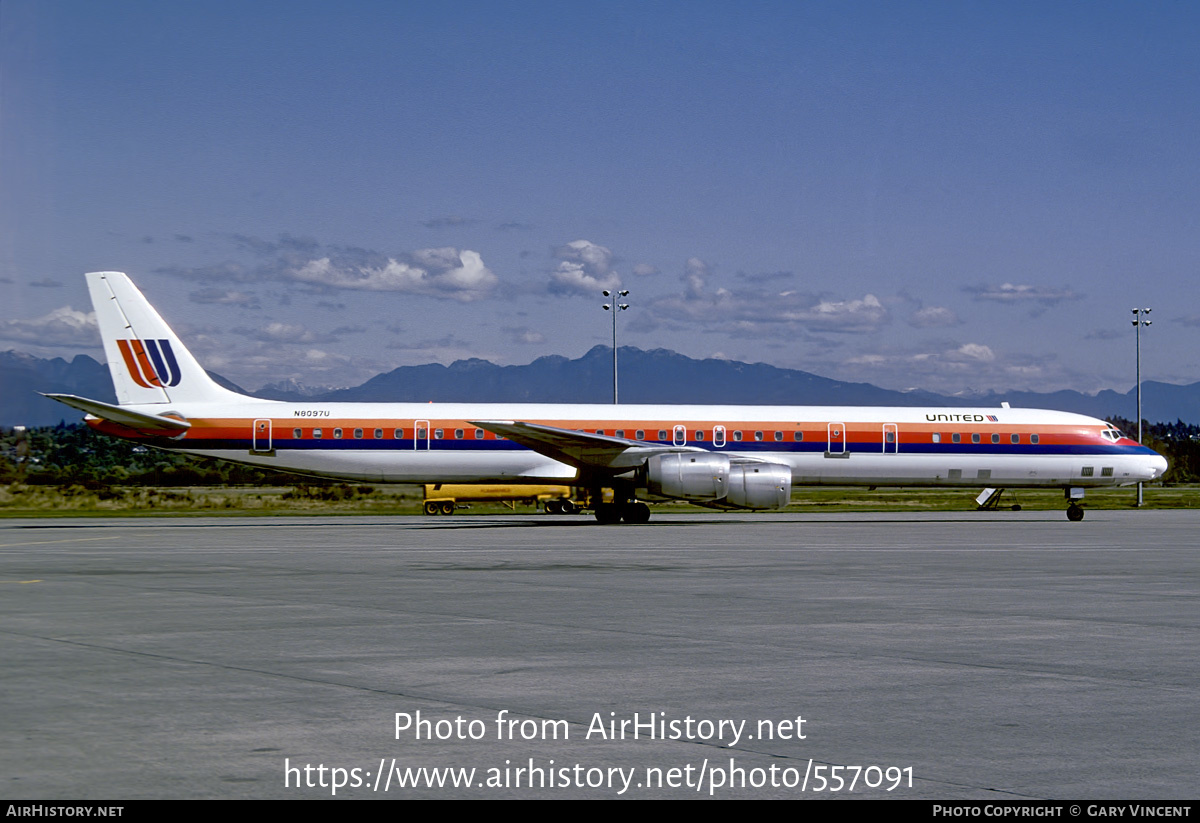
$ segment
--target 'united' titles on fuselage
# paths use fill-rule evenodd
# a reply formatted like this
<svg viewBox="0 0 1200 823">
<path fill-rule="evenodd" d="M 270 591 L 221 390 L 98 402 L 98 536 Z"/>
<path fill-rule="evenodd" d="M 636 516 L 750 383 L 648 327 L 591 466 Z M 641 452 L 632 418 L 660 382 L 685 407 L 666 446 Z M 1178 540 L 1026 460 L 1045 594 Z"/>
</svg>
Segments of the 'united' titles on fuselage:
<svg viewBox="0 0 1200 823">
<path fill-rule="evenodd" d="M 1071 413 L 1026 409 L 941 409 L 890 407 L 822 407 L 409 403 L 288 403 L 251 398 L 217 387 L 124 274 L 108 272 L 87 275 L 120 404 L 116 406 L 66 395 L 51 395 L 89 413 L 88 423 L 104 433 L 143 440 L 158 447 L 273 468 L 354 480 L 421 483 L 566 482 L 593 490 L 612 489 L 614 503 L 596 506 L 598 520 L 644 522 L 650 512 L 637 499 L 684 499 L 704 505 L 765 509 L 786 506 L 793 485 L 833 484 L 1016 487 L 1062 487 L 1075 499 L 1085 487 L 1121 485 L 1156 479 L 1166 470 L 1166 461 L 1103 421 Z"/>
</svg>

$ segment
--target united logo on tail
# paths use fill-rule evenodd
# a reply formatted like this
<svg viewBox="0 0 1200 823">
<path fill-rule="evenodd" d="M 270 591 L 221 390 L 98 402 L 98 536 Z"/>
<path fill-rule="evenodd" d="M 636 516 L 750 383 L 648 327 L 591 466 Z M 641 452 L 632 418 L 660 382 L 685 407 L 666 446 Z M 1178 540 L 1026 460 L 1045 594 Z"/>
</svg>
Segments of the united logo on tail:
<svg viewBox="0 0 1200 823">
<path fill-rule="evenodd" d="M 119 339 L 116 342 L 131 375 L 136 383 L 145 388 L 177 386 L 181 378 L 180 370 L 168 340 Z"/>
</svg>

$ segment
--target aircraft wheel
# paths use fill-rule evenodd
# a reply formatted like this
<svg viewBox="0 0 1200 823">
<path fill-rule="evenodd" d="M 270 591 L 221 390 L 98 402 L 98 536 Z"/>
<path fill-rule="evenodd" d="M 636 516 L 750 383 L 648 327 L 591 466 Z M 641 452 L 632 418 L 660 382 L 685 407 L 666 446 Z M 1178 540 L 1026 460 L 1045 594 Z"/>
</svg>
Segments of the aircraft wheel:
<svg viewBox="0 0 1200 823">
<path fill-rule="evenodd" d="M 649 507 L 644 503 L 636 502 L 627 505 L 623 507 L 622 517 L 625 522 L 632 524 L 643 524 L 649 522 L 651 514 Z"/>
<path fill-rule="evenodd" d="M 614 524 L 620 522 L 621 516 L 621 511 L 619 506 L 612 504 L 598 504 L 595 509 L 595 517 L 598 523 L 605 525 Z"/>
<path fill-rule="evenodd" d="M 1081 521 L 1084 517 L 1084 509 L 1077 505 L 1073 504 L 1067 508 L 1067 517 L 1069 521 L 1074 522 Z"/>
<path fill-rule="evenodd" d="M 424 511 L 426 515 L 437 515 L 439 512 L 439 505 L 435 502 L 426 502 L 424 505 Z"/>
<path fill-rule="evenodd" d="M 454 502 L 443 502 L 441 505 L 441 513 L 444 515 L 452 515 L 455 510 L 455 506 Z"/>
<path fill-rule="evenodd" d="M 544 509 L 546 514 L 551 514 L 555 515 L 564 513 L 560 501 L 556 500 L 548 500 L 545 502 Z"/>
</svg>

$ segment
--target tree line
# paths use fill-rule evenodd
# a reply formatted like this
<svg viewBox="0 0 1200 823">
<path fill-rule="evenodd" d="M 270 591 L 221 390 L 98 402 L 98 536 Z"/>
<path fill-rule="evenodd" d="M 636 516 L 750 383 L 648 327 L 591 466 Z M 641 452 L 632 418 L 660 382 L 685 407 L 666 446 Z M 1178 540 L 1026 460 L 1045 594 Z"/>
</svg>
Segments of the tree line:
<svg viewBox="0 0 1200 823">
<path fill-rule="evenodd" d="M 88 488 L 119 485 L 156 486 L 268 485 L 274 486 L 319 485 L 324 481 L 289 473 L 265 470 L 223 461 L 166 451 L 98 433 L 83 424 L 60 424 L 56 426 L 0 430 L 0 483 L 21 482 L 38 485 L 81 485 Z"/>
</svg>

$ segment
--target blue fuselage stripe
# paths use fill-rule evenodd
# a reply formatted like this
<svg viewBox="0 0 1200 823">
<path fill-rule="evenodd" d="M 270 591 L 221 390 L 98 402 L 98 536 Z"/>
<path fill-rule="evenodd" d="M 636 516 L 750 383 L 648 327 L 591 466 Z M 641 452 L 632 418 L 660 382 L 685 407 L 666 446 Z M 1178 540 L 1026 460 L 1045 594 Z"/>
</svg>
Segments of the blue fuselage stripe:
<svg viewBox="0 0 1200 823">
<path fill-rule="evenodd" d="M 1134 445 L 947 444 L 927 444 L 901 443 L 898 449 L 890 443 L 886 450 L 879 444 L 851 443 L 835 448 L 838 453 L 862 454 L 939 455 L 945 457 L 978 455 L 1063 456 L 1110 456 L 1155 454 L 1150 448 Z M 446 452 L 501 452 L 524 451 L 524 447 L 510 440 L 438 440 L 414 442 L 410 439 L 312 439 L 272 438 L 271 447 L 277 450 L 319 451 Z M 722 448 L 708 442 L 690 441 L 685 445 L 716 452 L 779 454 L 825 454 L 829 447 L 828 443 L 819 441 L 791 442 L 728 442 Z M 251 450 L 256 444 L 249 438 L 186 439 L 180 440 L 163 439 L 163 445 L 180 450 Z M 669 441 L 637 441 L 649 446 L 671 446 Z"/>
</svg>

